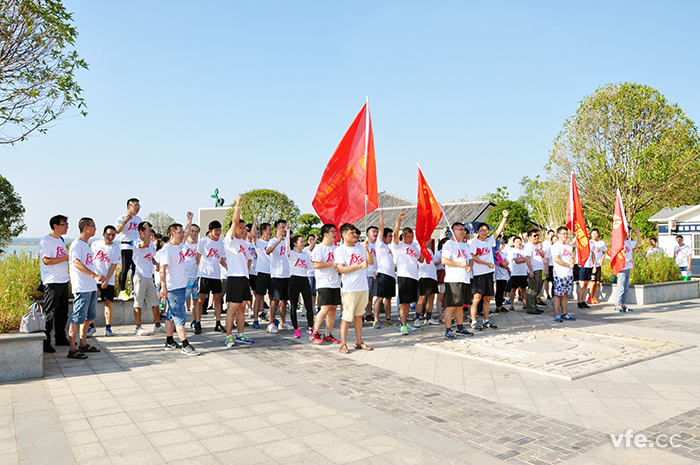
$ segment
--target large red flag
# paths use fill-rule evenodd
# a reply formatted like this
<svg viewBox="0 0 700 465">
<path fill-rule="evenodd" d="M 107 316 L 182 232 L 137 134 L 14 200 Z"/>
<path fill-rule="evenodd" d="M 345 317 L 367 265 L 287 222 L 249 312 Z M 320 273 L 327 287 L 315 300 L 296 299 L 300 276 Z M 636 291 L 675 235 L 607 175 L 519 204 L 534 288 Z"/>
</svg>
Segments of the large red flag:
<svg viewBox="0 0 700 465">
<path fill-rule="evenodd" d="M 585 263 L 590 255 L 590 244 L 588 238 L 588 234 L 579 197 L 577 186 L 573 172 L 572 171 L 569 199 L 567 206 L 567 211 L 566 226 L 573 232 L 577 242 L 577 251 L 579 266 L 583 267 Z"/>
<path fill-rule="evenodd" d="M 368 104 L 365 104 L 342 139 L 332 156 L 324 172 L 313 201 L 312 205 L 323 223 L 335 223 L 339 228 L 342 223 L 352 223 L 378 208 L 378 196 L 375 158 L 371 120 Z"/>
<path fill-rule="evenodd" d="M 427 261 L 432 261 L 432 255 L 426 245 L 427 241 L 430 240 L 431 236 L 443 215 L 443 211 L 442 207 L 435 196 L 419 165 L 418 168 L 418 186 L 417 213 L 415 233 L 415 237 L 420 246 L 421 252 Z"/>
<path fill-rule="evenodd" d="M 616 198 L 614 210 L 612 236 L 611 246 L 609 252 L 611 259 L 611 267 L 614 275 L 618 273 L 625 267 L 625 244 L 628 228 L 624 207 L 621 198 L 619 188 L 616 194 Z"/>
</svg>

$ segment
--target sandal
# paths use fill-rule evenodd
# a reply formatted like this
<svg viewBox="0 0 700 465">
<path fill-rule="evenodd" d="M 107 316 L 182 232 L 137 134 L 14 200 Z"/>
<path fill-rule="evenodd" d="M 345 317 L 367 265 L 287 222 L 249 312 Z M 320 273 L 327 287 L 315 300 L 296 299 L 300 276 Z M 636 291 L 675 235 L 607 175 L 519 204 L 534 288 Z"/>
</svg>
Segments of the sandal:
<svg viewBox="0 0 700 465">
<path fill-rule="evenodd" d="M 360 350 L 372 351 L 374 349 L 363 342 L 359 343 L 361 344 L 355 344 L 355 349 Z"/>
<path fill-rule="evenodd" d="M 349 354 L 349 351 L 346 344 L 342 344 L 339 349 L 342 354 Z"/>
<path fill-rule="evenodd" d="M 85 359 L 89 358 L 83 353 L 79 350 L 74 350 L 76 351 L 69 351 L 67 357 L 67 358 L 76 359 Z"/>
<path fill-rule="evenodd" d="M 83 352 L 94 353 L 100 352 L 100 349 L 95 347 L 88 344 L 84 345 L 86 346 L 79 346 L 79 350 Z"/>
</svg>

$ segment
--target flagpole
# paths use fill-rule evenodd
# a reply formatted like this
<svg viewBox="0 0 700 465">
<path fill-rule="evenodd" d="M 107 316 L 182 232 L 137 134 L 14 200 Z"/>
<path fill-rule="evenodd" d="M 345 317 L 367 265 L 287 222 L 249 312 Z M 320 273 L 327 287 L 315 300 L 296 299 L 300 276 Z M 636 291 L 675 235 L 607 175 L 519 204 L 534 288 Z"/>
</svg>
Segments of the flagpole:
<svg viewBox="0 0 700 465">
<path fill-rule="evenodd" d="M 365 177 L 365 195 L 364 204 L 365 208 L 364 217 L 364 223 L 365 235 L 367 230 L 367 221 L 368 199 L 367 187 L 368 159 L 367 160 L 368 154 L 369 132 L 369 115 L 368 100 L 368 96 L 366 96 L 365 115 L 366 122 L 365 127 L 365 146 L 364 155 Z"/>
</svg>

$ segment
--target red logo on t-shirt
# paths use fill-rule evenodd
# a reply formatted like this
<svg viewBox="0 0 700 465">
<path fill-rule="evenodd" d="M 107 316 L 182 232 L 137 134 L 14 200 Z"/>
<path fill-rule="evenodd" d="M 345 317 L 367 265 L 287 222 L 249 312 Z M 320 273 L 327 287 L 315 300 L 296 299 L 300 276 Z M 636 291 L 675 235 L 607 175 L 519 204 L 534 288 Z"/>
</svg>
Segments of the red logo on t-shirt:
<svg viewBox="0 0 700 465">
<path fill-rule="evenodd" d="M 210 248 L 207 254 L 207 258 L 215 258 L 219 259 L 220 257 L 220 256 L 217 249 L 214 248 Z"/>
<path fill-rule="evenodd" d="M 85 263 L 85 265 L 90 265 L 94 263 L 94 261 L 92 253 L 87 253 Z"/>
<path fill-rule="evenodd" d="M 294 265 L 295 268 L 301 268 L 308 269 L 308 267 L 305 260 L 301 259 L 297 259 L 297 260 Z"/>
<path fill-rule="evenodd" d="M 187 257 L 194 257 L 196 254 L 196 250 L 193 248 L 186 248 L 185 255 Z"/>
<path fill-rule="evenodd" d="M 57 247 L 56 256 L 56 258 L 60 258 L 66 256 L 67 256 L 67 254 L 66 249 L 65 249 L 61 247 Z"/>
<path fill-rule="evenodd" d="M 144 260 L 151 261 L 153 257 L 151 253 L 149 253 L 144 256 Z"/>
<path fill-rule="evenodd" d="M 352 254 L 351 257 L 349 265 L 351 266 L 354 265 L 360 264 L 364 261 L 361 255 Z"/>
<path fill-rule="evenodd" d="M 138 224 L 134 222 L 129 222 L 128 225 L 127 231 L 133 231 L 138 229 Z"/>
<path fill-rule="evenodd" d="M 476 255 L 480 257 L 482 256 L 486 256 L 490 253 L 490 249 L 485 247 L 484 248 L 478 247 L 477 246 Z"/>
<path fill-rule="evenodd" d="M 416 258 L 418 258 L 418 256 L 416 252 L 413 248 L 409 247 L 407 247 L 406 250 L 406 254 L 411 257 Z"/>
<path fill-rule="evenodd" d="M 239 249 L 238 253 L 241 254 L 245 255 L 245 247 L 243 245 L 239 245 Z"/>
<path fill-rule="evenodd" d="M 329 252 L 328 256 L 328 260 L 327 258 L 326 263 L 334 262 L 334 256 L 333 252 Z"/>
<path fill-rule="evenodd" d="M 568 249 L 564 249 L 562 252 L 561 257 L 569 259 L 572 258 L 572 251 Z"/>
<path fill-rule="evenodd" d="M 282 256 L 286 254 L 286 246 L 282 245 L 280 247 L 280 256 Z"/>
<path fill-rule="evenodd" d="M 108 255 L 103 252 L 104 251 L 99 250 L 95 256 L 95 260 L 105 262 L 105 263 L 110 262 L 110 259 Z"/>
<path fill-rule="evenodd" d="M 183 263 L 185 261 L 185 257 L 181 250 L 179 253 L 179 264 Z"/>
</svg>

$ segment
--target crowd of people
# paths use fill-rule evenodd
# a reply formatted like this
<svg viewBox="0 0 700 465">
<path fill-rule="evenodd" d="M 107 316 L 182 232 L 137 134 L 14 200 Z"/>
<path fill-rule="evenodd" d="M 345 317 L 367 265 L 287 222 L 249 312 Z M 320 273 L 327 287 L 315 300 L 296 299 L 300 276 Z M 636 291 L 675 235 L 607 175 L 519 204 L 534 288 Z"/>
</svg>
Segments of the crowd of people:
<svg viewBox="0 0 700 465">
<path fill-rule="evenodd" d="M 203 238 L 189 211 L 186 224 L 171 224 L 164 238 L 154 232 L 151 224 L 141 219 L 139 199 L 127 200 L 127 212 L 103 228 L 103 239 L 87 244 L 97 231 L 92 218 L 79 219 L 79 236 L 67 247 L 63 237 L 68 231 L 68 218 L 59 214 L 50 219 L 51 232 L 40 241 L 41 273 L 47 319 L 44 352 L 53 352 L 52 331 L 56 346 L 69 346 L 68 358 L 83 359 L 100 349 L 89 344 L 87 338 L 94 335 L 98 296 L 105 302 L 105 336 L 110 336 L 114 298 L 134 299 L 135 335 L 165 334 L 164 350 L 200 355 L 186 337 L 187 312 L 191 312 L 190 327 L 195 335 L 202 333 L 202 315 L 206 315 L 210 296 L 214 311 L 214 331 L 223 333 L 225 347 L 255 343 L 245 332 L 246 316 L 253 318 L 252 329 L 261 329 L 260 322 L 267 320 L 267 332 L 292 331 L 295 338 L 302 337 L 296 312 L 302 306 L 308 337 L 316 344 L 337 343 L 341 353 L 349 354 L 348 335 L 351 323 L 354 327 L 354 349 L 373 350 L 362 338 L 363 322 L 379 330 L 383 325 L 398 326 L 399 335 L 408 335 L 422 325 L 444 325 L 446 341 L 498 327 L 490 315 L 490 301 L 495 297 L 495 313 L 513 312 L 519 299 L 526 314 L 541 315 L 551 299 L 554 321 L 576 320 L 567 309 L 574 282 L 578 280 L 577 305 L 579 309 L 595 304 L 607 247 L 596 228 L 590 232 L 590 256 L 580 268 L 566 227 L 548 231 L 545 239 L 536 228 L 511 237 L 502 235 L 510 214 L 504 209 L 500 223 L 493 232 L 487 223 L 479 223 L 473 232 L 456 222 L 433 250 L 421 250 L 410 227 L 401 227 L 406 214 L 400 213 L 393 229 L 384 226 L 384 213 L 380 210 L 379 225 L 367 227 L 365 242 L 360 242 L 361 231 L 352 224 L 323 224 L 318 237 L 294 235 L 284 219 L 258 225 L 256 216 L 248 225 L 241 217 L 241 200 L 238 196 L 226 234 L 219 221 L 211 221 Z M 619 273 L 615 310 L 625 313 L 630 271 L 634 265 L 633 250 L 640 241 L 639 229 L 635 229 L 636 241 L 625 241 L 625 268 Z M 690 267 L 690 250 L 680 238 L 674 254 L 680 266 Z M 152 333 L 142 326 L 142 309 L 150 308 L 155 322 Z M 333 334 L 337 309 L 341 308 L 339 340 Z M 392 300 L 397 297 L 398 321 L 392 320 Z M 115 270 L 121 264 L 118 280 L 120 294 L 115 297 Z M 73 309 L 69 316 L 69 291 L 74 294 Z M 127 293 L 129 273 L 133 294 Z M 653 243 L 648 253 L 657 253 Z"/>
</svg>

